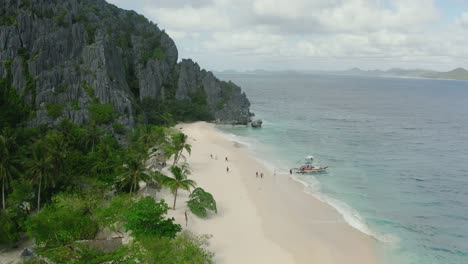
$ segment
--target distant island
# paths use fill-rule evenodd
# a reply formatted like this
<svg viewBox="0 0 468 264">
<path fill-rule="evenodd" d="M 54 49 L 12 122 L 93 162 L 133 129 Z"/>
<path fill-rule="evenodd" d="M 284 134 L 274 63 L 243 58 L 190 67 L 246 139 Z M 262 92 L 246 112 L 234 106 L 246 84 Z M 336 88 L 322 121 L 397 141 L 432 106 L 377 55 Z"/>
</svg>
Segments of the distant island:
<svg viewBox="0 0 468 264">
<path fill-rule="evenodd" d="M 430 70 L 420 69 L 407 69 L 395 68 L 384 71 L 385 70 L 363 70 L 359 68 L 353 68 L 348 70 L 342 71 L 293 71 L 289 70 L 285 71 L 276 71 L 256 70 L 240 72 L 233 70 L 227 70 L 215 73 L 224 74 L 234 74 L 238 73 L 249 74 L 277 74 L 281 73 L 294 74 L 326 74 L 339 75 L 362 76 L 385 77 L 415 78 L 445 79 L 454 80 L 468 80 L 468 70 L 461 68 L 457 68 L 453 70 L 446 72 L 442 72 Z"/>
</svg>

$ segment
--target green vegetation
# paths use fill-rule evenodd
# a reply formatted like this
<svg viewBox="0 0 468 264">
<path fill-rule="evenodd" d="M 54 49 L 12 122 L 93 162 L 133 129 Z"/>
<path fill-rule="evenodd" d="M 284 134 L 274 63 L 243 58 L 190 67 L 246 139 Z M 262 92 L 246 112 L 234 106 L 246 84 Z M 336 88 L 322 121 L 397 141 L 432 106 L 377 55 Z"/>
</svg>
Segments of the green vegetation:
<svg viewBox="0 0 468 264">
<path fill-rule="evenodd" d="M 62 10 L 59 15 L 55 18 L 56 24 L 61 27 L 68 27 L 68 23 L 65 21 L 67 14 L 68 16 L 68 11 L 66 10 Z"/>
<path fill-rule="evenodd" d="M 26 81 L 26 86 L 24 90 L 24 94 L 28 93 L 29 92 L 31 96 L 31 109 L 35 110 L 36 92 L 36 82 L 33 76 L 30 74 L 29 69 L 29 62 L 30 56 L 26 48 L 19 48 L 17 52 L 17 53 L 22 59 L 22 66 L 24 74 Z"/>
<path fill-rule="evenodd" d="M 111 104 L 107 104 L 93 103 L 88 106 L 88 109 L 91 116 L 92 120 L 98 124 L 104 124 L 109 123 L 115 119 L 116 115 L 116 114 L 112 105 Z"/>
<path fill-rule="evenodd" d="M 58 94 L 66 92 L 68 88 L 68 85 L 66 84 L 61 85 L 58 89 L 55 89 L 53 93 L 54 95 L 58 95 Z"/>
<path fill-rule="evenodd" d="M 224 86 L 222 90 L 221 88 L 221 92 L 220 96 L 221 98 L 220 100 L 216 106 L 216 109 L 219 110 L 223 109 L 228 101 L 231 97 L 234 89 L 235 84 L 230 81 L 225 85 Z"/>
<path fill-rule="evenodd" d="M 46 108 L 48 116 L 49 116 L 54 119 L 56 119 L 62 115 L 64 109 L 64 105 L 63 104 L 53 103 L 48 103 L 47 105 L 46 103 Z"/>
<path fill-rule="evenodd" d="M 0 26 L 13 26 L 17 24 L 17 21 L 16 16 L 10 15 L 5 15 L 3 13 L 0 17 Z"/>
<path fill-rule="evenodd" d="M 88 95 L 91 99 L 93 102 L 94 103 L 99 103 L 99 99 L 95 96 L 93 88 L 89 85 L 88 84 L 85 80 L 82 85 L 83 85 L 83 88 Z"/>
<path fill-rule="evenodd" d="M 190 156 L 191 150 L 191 145 L 187 143 L 188 138 L 186 134 L 180 133 L 175 133 L 170 136 L 170 140 L 168 142 L 165 146 L 164 150 L 167 158 L 174 156 L 173 159 L 173 165 L 174 167 L 182 156 L 185 160 L 185 158 L 183 154 L 184 149 Z"/>
<path fill-rule="evenodd" d="M 73 100 L 70 104 L 70 105 L 74 110 L 78 110 L 82 109 L 80 107 L 79 100 Z"/>
<path fill-rule="evenodd" d="M 28 107 L 24 104 L 23 99 L 19 94 L 17 94 L 16 90 L 12 85 L 12 74 L 11 72 L 12 60 L 6 60 L 4 64 L 6 71 L 6 76 L 4 79 L 0 79 L 0 127 L 13 127 L 17 123 L 24 121 L 28 116 L 29 112 Z"/>
<path fill-rule="evenodd" d="M 163 84 L 166 98 L 162 101 L 146 99 L 141 102 L 133 102 L 140 125 L 135 128 L 124 127 L 112 104 L 101 102 L 96 95 L 89 79 L 81 84 L 85 94 L 83 99 L 60 103 L 49 103 L 44 106 L 48 115 L 57 121 L 50 128 L 47 124 L 31 128 L 28 118 L 35 116 L 36 96 L 36 79 L 29 70 L 33 63 L 40 59 L 41 51 L 33 54 L 28 47 L 16 50 L 16 58 L 4 61 L 4 73 L 0 82 L 0 177 L 1 197 L 0 220 L 0 246 L 14 247 L 19 241 L 28 240 L 34 242 L 37 254 L 53 263 L 124 263 L 199 264 L 212 263 L 213 254 L 206 249 L 209 236 L 197 236 L 185 231 L 167 215 L 169 208 L 175 208 L 180 189 L 191 191 L 197 183 L 188 178 L 190 173 L 186 164 L 180 164 L 191 150 L 187 137 L 168 128 L 178 121 L 212 120 L 204 88 L 200 85 L 187 101 L 175 100 L 176 75 Z M 80 14 L 63 9 L 39 8 L 33 1 L 25 0 L 18 4 L 27 10 L 28 14 L 61 27 L 69 27 L 71 23 L 80 23 L 86 31 L 86 44 L 94 44 L 97 29 L 105 33 L 121 48 L 127 82 L 132 93 L 139 99 L 140 91 L 136 68 L 142 61 L 146 64 L 150 59 L 166 60 L 168 55 L 160 40 L 165 34 L 154 29 L 154 24 L 145 26 L 140 23 L 149 23 L 144 17 L 132 12 L 123 12 L 115 8 L 99 8 L 97 3 L 85 1 L 89 8 Z M 109 229 L 119 236 L 128 235 L 133 239 L 129 244 L 117 246 L 112 250 L 104 252 L 85 240 L 94 240 Z M 195 215 L 204 216 L 208 210 L 216 210 L 216 204 L 211 195 L 196 188 L 188 206 Z M 141 181 L 158 190 L 168 188 L 174 193 L 174 200 L 171 206 L 152 197 L 143 198 L 138 191 Z M 164 163 L 171 157 L 171 177 L 147 169 L 149 158 L 156 150 L 166 151 Z M 77 125 L 64 118 L 64 108 L 78 110 L 89 102 L 88 107 L 90 117 L 84 125 Z M 22 68 L 25 87 L 13 87 L 12 68 Z M 0 26 L 16 26 L 16 14 L 2 14 L 0 18 Z M 139 54 L 128 52 L 137 38 L 146 39 Z M 78 73 L 83 70 L 91 78 L 93 73 L 81 62 L 75 62 L 74 69 Z M 68 92 L 68 85 L 58 85 L 52 95 Z M 115 24 L 109 22 L 112 15 L 121 19 Z M 37 259 L 32 263 L 46 263 Z M 126 109 L 126 115 L 135 114 Z M 186 206 L 179 201 L 179 207 Z"/>
<path fill-rule="evenodd" d="M 174 219 L 166 217 L 169 207 L 164 201 L 156 202 L 152 197 L 142 198 L 136 193 L 138 182 L 143 181 L 169 187 L 174 193 L 174 207 L 179 189 L 190 190 L 196 183 L 186 177 L 189 173 L 185 166 L 171 168 L 172 177 L 148 171 L 144 165 L 150 154 L 158 148 L 175 150 L 172 156 L 181 158 L 183 151 L 190 149 L 186 141 L 187 137 L 166 128 L 147 125 L 138 127 L 129 133 L 126 148 L 122 148 L 113 136 L 99 127 L 98 123 L 93 122 L 83 126 L 78 126 L 64 119 L 54 130 L 41 125 L 36 128 L 27 128 L 17 123 L 10 129 L 5 128 L 0 134 L 0 173 L 3 193 L 2 206 L 0 213 L 0 244 L 12 246 L 23 237 L 27 236 L 35 242 L 36 252 L 41 256 L 57 263 L 100 263 L 107 260 L 116 263 L 212 263 L 212 253 L 206 250 L 208 236 L 196 236 L 187 232 L 181 232 L 181 226 L 174 223 Z M 103 252 L 93 246 L 78 241 L 95 239 L 97 234 L 104 230 L 111 230 L 119 234 L 129 231 L 134 239 L 129 245 L 120 246 L 109 252 Z"/>
<path fill-rule="evenodd" d="M 120 180 L 122 189 L 123 188 L 130 186 L 129 192 L 131 193 L 138 190 L 138 184 L 140 181 L 149 182 L 151 178 L 150 172 L 146 169 L 146 165 L 144 164 L 144 160 L 141 160 L 139 155 L 131 155 L 124 166 L 122 170 L 121 178 Z"/>
<path fill-rule="evenodd" d="M 157 47 L 149 51 L 143 53 L 142 58 L 143 64 L 145 64 L 146 65 L 149 60 L 152 59 L 164 60 L 166 57 L 166 55 L 164 51 L 161 47 Z"/>
<path fill-rule="evenodd" d="M 118 134 L 123 135 L 126 133 L 126 129 L 125 126 L 120 123 L 116 122 L 115 121 L 112 125 L 114 132 Z"/>
<path fill-rule="evenodd" d="M 180 189 L 187 190 L 185 191 L 190 191 L 190 187 L 194 188 L 196 186 L 196 182 L 192 180 L 187 178 L 187 177 L 190 173 L 190 172 L 187 168 L 183 167 L 172 166 L 170 170 L 174 177 L 170 177 L 163 175 L 161 175 L 160 180 L 161 184 L 166 187 L 167 187 L 171 190 L 174 195 L 174 199 L 173 208 L 175 210 L 178 191 Z"/>
<path fill-rule="evenodd" d="M 87 33 L 87 38 L 88 36 L 87 42 L 89 45 L 93 44 L 95 41 L 96 26 L 95 28 L 90 22 L 86 22 L 85 25 L 85 29 Z"/>
<path fill-rule="evenodd" d="M 159 237 L 175 238 L 176 234 L 182 230 L 181 226 L 173 223 L 174 219 L 173 218 L 167 219 L 165 217 L 169 208 L 169 207 L 164 201 L 160 202 L 155 202 L 153 198 L 149 197 L 141 199 L 133 204 L 127 212 L 126 217 L 127 222 L 126 227 L 127 229 L 132 231 L 132 235 L 137 238 L 152 237 Z"/>
<path fill-rule="evenodd" d="M 62 193 L 55 196 L 52 202 L 46 206 L 36 215 L 29 218 L 26 223 L 26 228 L 29 235 L 35 238 L 36 245 L 43 248 L 55 248 L 65 246 L 70 244 L 77 240 L 89 239 L 93 239 L 97 233 L 98 229 L 98 225 L 91 213 L 96 206 L 95 201 L 92 196 L 87 196 L 80 194 L 66 194 Z"/>
<path fill-rule="evenodd" d="M 184 122 L 197 121 L 212 121 L 213 119 L 210 108 L 207 104 L 206 99 L 192 97 L 192 100 L 178 100 L 172 99 L 158 100 L 150 98 L 145 98 L 141 103 L 141 107 L 144 114 L 145 114 L 146 120 L 149 124 L 169 126 L 174 124 L 178 121 Z"/>
<path fill-rule="evenodd" d="M 203 189 L 199 187 L 195 189 L 194 189 L 190 195 L 189 197 L 190 199 L 187 204 L 190 209 L 193 213 L 199 217 L 203 218 L 207 216 L 208 214 L 208 210 L 214 211 L 216 214 L 217 212 L 216 202 L 211 194 L 203 190 Z"/>
</svg>

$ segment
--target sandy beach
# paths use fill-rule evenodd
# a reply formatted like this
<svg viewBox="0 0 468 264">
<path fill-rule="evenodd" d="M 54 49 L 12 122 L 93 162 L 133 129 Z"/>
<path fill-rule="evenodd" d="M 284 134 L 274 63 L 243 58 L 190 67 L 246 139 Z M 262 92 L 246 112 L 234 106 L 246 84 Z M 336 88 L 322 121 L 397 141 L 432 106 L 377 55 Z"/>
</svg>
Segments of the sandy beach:
<svg viewBox="0 0 468 264">
<path fill-rule="evenodd" d="M 303 186 L 286 175 L 272 172 L 254 158 L 246 147 L 239 143 L 230 140 L 212 124 L 200 122 L 196 123 L 180 125 L 176 127 L 189 136 L 192 147 L 192 153 L 188 160 L 192 170 L 191 178 L 195 180 L 199 186 L 212 193 L 218 204 L 218 214 L 213 214 L 207 219 L 200 219 L 188 212 L 189 217 L 187 228 L 197 234 L 211 234 L 210 249 L 215 252 L 215 263 L 319 263 L 356 263 L 363 264 L 378 263 L 375 240 L 348 225 L 340 214 L 328 205 L 303 192 Z M 169 214 L 185 227 L 185 213 L 188 193 L 184 191 L 178 199 L 177 209 Z M 172 197 L 167 191 L 156 195 L 172 203 Z M 264 178 L 256 177 L 255 171 L 263 172 Z M 229 166 L 229 173 L 225 170 Z M 227 163 L 224 157 L 228 157 Z"/>
</svg>

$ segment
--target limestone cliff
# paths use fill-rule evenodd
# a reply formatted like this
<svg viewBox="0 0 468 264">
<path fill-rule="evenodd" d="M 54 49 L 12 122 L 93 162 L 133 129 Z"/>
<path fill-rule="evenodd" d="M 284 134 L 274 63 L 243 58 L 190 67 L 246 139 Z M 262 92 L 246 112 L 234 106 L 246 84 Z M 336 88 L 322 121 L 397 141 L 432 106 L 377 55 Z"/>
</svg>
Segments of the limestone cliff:
<svg viewBox="0 0 468 264">
<path fill-rule="evenodd" d="M 113 121 L 126 126 L 134 126 L 136 116 L 145 116 L 138 104 L 146 98 L 151 98 L 158 102 L 172 100 L 190 103 L 194 94 L 201 91 L 213 119 L 220 122 L 233 123 L 247 123 L 250 118 L 249 108 L 250 103 L 239 87 L 230 82 L 224 82 L 215 78 L 212 73 L 201 69 L 197 64 L 190 60 L 183 60 L 178 63 L 178 51 L 172 39 L 162 30 L 142 16 L 132 11 L 122 10 L 102 0 L 0 0 L 0 78 L 9 82 L 31 107 L 32 113 L 29 122 L 33 125 L 41 123 L 55 124 L 63 118 L 67 118 L 78 124 L 82 124 L 91 118 L 90 106 L 105 106 L 114 112 Z"/>
</svg>

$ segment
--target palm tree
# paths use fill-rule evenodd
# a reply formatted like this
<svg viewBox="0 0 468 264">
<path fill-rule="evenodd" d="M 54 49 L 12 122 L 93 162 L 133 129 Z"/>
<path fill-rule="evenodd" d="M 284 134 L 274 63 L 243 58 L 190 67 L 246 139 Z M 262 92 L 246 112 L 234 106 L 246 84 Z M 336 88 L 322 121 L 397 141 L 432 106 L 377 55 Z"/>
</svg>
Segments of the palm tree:
<svg viewBox="0 0 468 264">
<path fill-rule="evenodd" d="M 138 128 L 138 132 L 139 136 L 138 141 L 145 149 L 146 150 L 150 148 L 154 147 L 154 145 L 163 141 L 164 137 L 164 129 L 160 127 L 156 127 L 151 125 L 144 125 Z"/>
<path fill-rule="evenodd" d="M 85 142 L 86 147 L 90 147 L 88 146 L 91 145 L 91 152 L 94 152 L 94 148 L 97 143 L 100 139 L 102 134 L 102 132 L 94 121 L 87 127 L 86 131 Z"/>
<path fill-rule="evenodd" d="M 173 210 L 175 210 L 178 189 L 181 189 L 189 191 L 190 191 L 191 186 L 193 189 L 196 185 L 196 182 L 190 179 L 187 179 L 187 175 L 190 174 L 189 170 L 185 167 L 172 166 L 170 170 L 174 177 L 174 178 L 163 175 L 160 175 L 160 181 L 163 186 L 167 187 L 172 191 L 174 195 L 174 199 Z"/>
<path fill-rule="evenodd" d="M 37 203 L 38 213 L 40 210 L 40 204 L 41 190 L 43 187 L 47 187 L 50 183 L 54 188 L 55 182 L 53 176 L 54 169 L 55 169 L 53 164 L 54 162 L 51 156 L 48 152 L 43 142 L 38 142 L 33 145 L 32 158 L 27 160 L 25 166 L 27 169 L 27 173 L 31 178 L 32 183 L 38 184 L 38 193 L 37 195 L 38 199 Z"/>
<path fill-rule="evenodd" d="M 182 154 L 185 149 L 189 154 L 190 156 L 191 152 L 191 145 L 187 143 L 188 136 L 182 133 L 177 133 L 172 135 L 170 142 L 166 145 L 165 150 L 166 154 L 166 158 L 168 158 L 174 155 L 174 159 L 172 167 L 173 166 L 175 166 L 180 158 L 180 157 L 184 155 Z"/>
<path fill-rule="evenodd" d="M 4 129 L 0 138 L 0 178 L 2 182 L 2 207 L 5 211 L 6 207 L 5 196 L 5 188 L 8 186 L 8 182 L 11 181 L 13 175 L 19 173 L 16 167 L 16 163 L 12 156 L 11 149 L 14 144 L 15 140 L 15 136 L 10 133 L 9 131 Z"/>
<path fill-rule="evenodd" d="M 138 157 L 132 156 L 134 157 L 129 158 L 123 168 L 123 172 L 121 175 L 122 178 L 121 181 L 123 183 L 122 187 L 127 185 L 130 184 L 130 193 L 136 190 L 140 181 L 148 182 L 151 178 L 151 177 L 146 167 L 144 162 Z"/>
<path fill-rule="evenodd" d="M 45 143 L 47 147 L 47 152 L 50 157 L 53 166 L 57 175 L 62 172 L 65 165 L 64 163 L 67 156 L 68 150 L 68 145 L 65 138 L 61 133 L 51 132 L 46 135 L 45 139 Z"/>
</svg>

